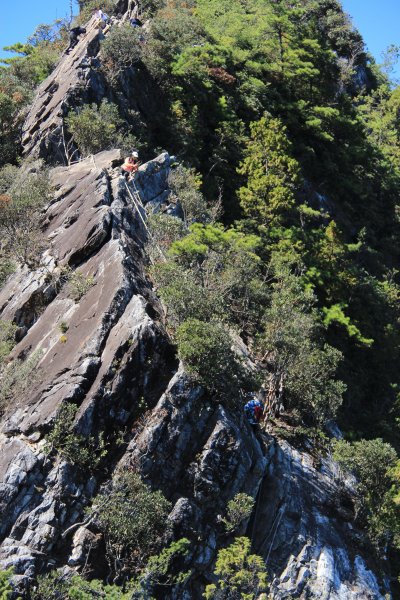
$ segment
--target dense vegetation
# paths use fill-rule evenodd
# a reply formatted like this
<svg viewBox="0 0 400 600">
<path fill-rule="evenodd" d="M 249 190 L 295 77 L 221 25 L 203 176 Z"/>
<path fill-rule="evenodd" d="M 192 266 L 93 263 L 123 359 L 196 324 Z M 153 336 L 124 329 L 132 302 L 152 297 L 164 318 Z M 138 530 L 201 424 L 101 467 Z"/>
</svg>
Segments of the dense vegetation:
<svg viewBox="0 0 400 600">
<path fill-rule="evenodd" d="M 102 69 L 109 95 L 99 106 L 87 105 L 70 112 L 65 122 L 75 159 L 110 146 L 140 144 L 148 155 L 165 146 L 182 164 L 171 173 L 171 188 L 184 213 L 183 222 L 167 216 L 150 215 L 149 273 L 167 310 L 167 328 L 189 373 L 205 386 L 214 399 L 239 408 L 243 392 L 264 388 L 270 409 L 282 404 L 302 426 L 323 428 L 330 419 L 337 418 L 349 440 L 335 445 L 335 458 L 358 478 L 357 520 L 366 528 L 378 552 L 400 548 L 399 516 L 400 386 L 398 367 L 400 360 L 400 249 L 398 191 L 400 183 L 400 90 L 390 82 L 391 50 L 382 69 L 366 53 L 362 39 L 337 0 L 150 0 L 142 3 L 143 17 L 150 20 L 145 32 L 113 28 L 101 47 Z M 0 70 L 0 165 L 4 165 L 0 174 L 1 283 L 20 264 L 32 269 L 41 258 L 40 209 L 49 197 L 47 173 L 17 170 L 23 109 L 28 105 L 36 85 L 50 73 L 67 42 L 66 25 L 40 26 L 28 44 L 12 46 L 17 55 Z M 146 561 L 168 539 L 167 501 L 130 474 L 112 483 L 106 511 L 95 515 L 107 541 L 110 567 L 116 577 L 124 567 L 141 580 Z M 239 593 L 247 594 L 250 587 L 264 592 L 266 575 L 259 558 L 250 555 L 247 538 L 239 538 L 219 554 L 216 570 L 219 582 L 207 588 L 206 597 L 223 597 L 223 589 L 235 579 L 235 560 L 245 565 Z M 125 83 L 135 68 L 163 97 L 156 115 L 138 115 L 126 109 Z M 72 431 L 73 413 L 66 417 L 67 431 L 57 426 L 48 438 L 52 448 L 71 462 L 86 442 Z M 15 333 L 10 323 L 0 330 L 1 355 L 10 353 Z M 125 505 L 129 494 L 136 494 L 140 519 Z M 80 23 L 86 21 L 95 4 L 81 1 Z M 158 520 L 147 522 L 146 503 L 150 495 Z M 76 597 L 85 597 L 85 582 L 75 579 Z M 110 592 L 98 581 L 93 588 L 100 597 L 119 591 Z M 102 3 L 107 12 L 116 12 L 114 2 Z M 154 539 L 142 532 L 153 526 Z M 2 386 L 9 393 L 10 386 L 3 375 Z M 82 466 L 92 459 L 82 453 Z M 249 355 L 240 351 L 245 342 Z"/>
</svg>

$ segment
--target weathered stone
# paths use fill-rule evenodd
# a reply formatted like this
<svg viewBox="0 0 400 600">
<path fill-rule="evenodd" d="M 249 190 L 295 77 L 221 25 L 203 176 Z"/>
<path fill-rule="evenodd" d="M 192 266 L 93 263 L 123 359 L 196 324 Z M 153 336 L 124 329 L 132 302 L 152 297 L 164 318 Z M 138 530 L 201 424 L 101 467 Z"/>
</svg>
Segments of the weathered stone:
<svg viewBox="0 0 400 600">
<path fill-rule="evenodd" d="M 73 545 L 70 557 L 68 559 L 68 565 L 72 567 L 76 567 L 79 565 L 84 565 L 87 559 L 89 554 L 97 549 L 100 543 L 100 536 L 93 533 L 84 527 L 79 527 L 73 537 Z"/>
<path fill-rule="evenodd" d="M 100 537 L 82 525 L 84 510 L 101 485 L 120 467 L 135 468 L 152 487 L 161 489 L 174 506 L 169 517 L 175 539 L 187 536 L 191 542 L 190 562 L 194 572 L 189 588 L 178 597 L 172 590 L 170 600 L 201 600 L 204 582 L 211 579 L 218 548 L 228 542 L 220 517 L 226 513 L 226 503 L 241 491 L 257 498 L 253 515 L 246 528 L 254 549 L 264 558 L 272 581 L 273 599 L 379 600 L 384 597 L 367 552 L 357 545 L 361 535 L 353 525 L 351 482 L 346 486 L 347 502 L 343 502 L 334 464 L 326 458 L 316 465 L 311 442 L 308 451 L 300 451 L 268 434 L 254 434 L 238 408 L 221 406 L 178 367 L 173 348 L 162 326 L 161 308 L 146 276 L 143 251 L 146 236 L 144 204 L 156 210 L 169 197 L 168 179 L 170 160 L 167 152 L 140 167 L 131 185 L 118 175 L 122 157 L 119 150 L 111 150 L 50 172 L 55 194 L 45 212 L 43 234 L 49 241 L 42 268 L 29 273 L 25 267 L 10 277 L 0 293 L 0 316 L 19 325 L 18 340 L 11 359 L 42 350 L 37 374 L 25 392 L 6 408 L 0 436 L 0 568 L 14 567 L 16 584 L 22 596 L 31 577 L 57 566 L 77 570 L 87 563 L 94 568 L 105 559 Z M 78 156 L 65 131 L 64 120 L 68 112 L 86 101 L 99 103 L 109 92 L 100 72 L 99 44 L 104 35 L 90 20 L 85 37 L 69 55 L 64 55 L 50 77 L 40 86 L 24 126 L 23 141 L 25 155 L 45 157 L 52 164 L 66 164 Z M 103 468 L 83 469 L 56 456 L 44 457 L 44 439 L 64 402 L 76 404 L 75 432 L 87 436 L 107 435 L 110 451 Z M 120 107 L 150 114 L 160 101 L 144 74 L 129 68 L 120 82 Z M 68 268 L 86 282 L 94 280 L 80 297 L 66 280 Z M 237 347 L 251 369 L 246 346 L 238 338 Z M 127 447 L 116 443 L 123 430 Z M 127 11 L 127 0 L 119 1 L 120 10 Z M 320 196 L 314 200 L 319 206 L 325 202 Z"/>
<path fill-rule="evenodd" d="M 95 64 L 90 59 L 98 54 L 100 41 L 104 36 L 102 32 L 94 26 L 98 21 L 94 16 L 86 26 L 87 32 L 70 54 L 64 54 L 56 67 L 49 77 L 39 86 L 35 99 L 29 111 L 23 130 L 22 142 L 25 154 L 46 158 L 48 162 L 66 164 L 69 158 L 73 158 L 74 147 L 67 149 L 69 141 L 64 125 L 64 119 L 68 112 L 69 108 L 73 108 L 81 100 L 100 102 L 106 93 L 104 81 Z M 87 68 L 89 62 L 91 66 Z"/>
</svg>

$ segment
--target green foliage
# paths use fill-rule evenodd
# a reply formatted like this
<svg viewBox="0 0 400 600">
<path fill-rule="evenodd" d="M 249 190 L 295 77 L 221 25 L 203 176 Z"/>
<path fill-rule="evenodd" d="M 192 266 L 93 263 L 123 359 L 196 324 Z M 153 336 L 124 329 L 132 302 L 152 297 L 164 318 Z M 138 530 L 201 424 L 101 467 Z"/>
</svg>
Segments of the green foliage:
<svg viewBox="0 0 400 600">
<path fill-rule="evenodd" d="M 149 600 L 153 593 L 157 597 L 167 593 L 173 586 L 175 594 L 178 586 L 183 586 L 191 575 L 191 571 L 184 572 L 179 569 L 185 558 L 189 556 L 190 543 L 188 539 L 182 538 L 162 550 L 159 555 L 151 556 L 148 561 L 146 566 L 138 577 L 135 584 L 133 597 L 137 600 Z"/>
<path fill-rule="evenodd" d="M 59 326 L 61 333 L 65 334 L 68 330 L 69 329 L 69 325 L 64 321 L 62 321 Z"/>
<path fill-rule="evenodd" d="M 362 344 L 366 346 L 371 346 L 374 340 L 363 337 L 361 333 L 357 327 L 351 322 L 350 318 L 345 315 L 344 310 L 347 307 L 344 305 L 337 304 L 327 308 L 323 307 L 324 319 L 324 325 L 327 327 L 333 323 L 337 323 L 337 324 L 345 327 L 349 336 L 350 337 L 356 339 L 358 343 Z"/>
<path fill-rule="evenodd" d="M 76 270 L 68 275 L 68 282 L 69 286 L 70 294 L 74 301 L 77 302 L 95 285 L 95 279 L 91 276 L 86 276 L 80 271 Z"/>
<path fill-rule="evenodd" d="M 152 491 L 141 479 L 139 475 L 128 470 L 118 472 L 109 487 L 103 490 L 93 501 L 92 514 L 96 516 L 97 522 L 105 537 L 107 549 L 107 556 L 112 569 L 130 568 L 134 570 L 142 566 L 145 560 L 155 551 L 159 550 L 169 530 L 169 525 L 167 519 L 171 506 L 160 491 Z"/>
<path fill-rule="evenodd" d="M 246 383 L 249 377 L 241 363 L 240 357 L 232 350 L 233 340 L 226 326 L 217 322 L 206 322 L 194 319 L 188 319 L 176 330 L 176 336 L 178 347 L 178 355 L 185 366 L 187 371 L 191 374 L 212 393 L 227 399 L 238 401 L 240 390 Z"/>
<path fill-rule="evenodd" d="M 0 61 L 8 66 L 21 83 L 28 89 L 32 89 L 46 78 L 52 71 L 56 65 L 65 46 L 68 35 L 66 21 L 58 20 L 51 25 L 40 25 L 35 31 L 26 44 L 18 43 L 3 49 L 14 53 L 18 56 L 3 59 Z"/>
<path fill-rule="evenodd" d="M 173 62 L 183 49 L 199 43 L 203 40 L 203 31 L 198 19 L 195 18 L 189 7 L 182 2 L 178 2 L 175 6 L 169 1 L 168 6 L 159 9 L 151 22 L 151 28 L 143 50 L 143 61 L 150 72 L 157 80 L 161 81 L 165 80 L 171 74 Z"/>
<path fill-rule="evenodd" d="M 0 66 L 0 167 L 4 164 L 15 161 L 20 153 L 20 140 L 22 124 L 24 119 L 24 114 L 23 110 L 31 99 L 35 87 L 48 76 L 56 64 L 66 43 L 67 37 L 67 28 L 63 21 L 59 20 L 50 25 L 40 25 L 25 44 L 18 43 L 6 48 L 9 52 L 13 52 L 16 56 L 0 60 L 5 66 Z"/>
<path fill-rule="evenodd" d="M 310 291 L 304 291 L 301 278 L 291 273 L 287 266 L 278 263 L 275 267 L 276 280 L 273 284 L 270 305 L 264 313 L 264 327 L 259 339 L 259 352 L 268 365 L 267 386 L 274 396 L 282 401 L 287 408 L 297 408 L 320 424 L 334 417 L 341 403 L 345 386 L 334 378 L 341 357 L 340 352 L 324 342 L 317 315 L 312 309 L 315 299 Z"/>
<path fill-rule="evenodd" d="M 343 468 L 353 474 L 357 479 L 357 488 L 358 496 L 356 506 L 359 518 L 367 520 L 369 533 L 372 539 L 380 548 L 384 548 L 389 541 L 400 549 L 400 462 L 394 447 L 380 439 L 364 440 L 352 443 L 341 440 L 335 442 L 333 457 Z"/>
<path fill-rule="evenodd" d="M 134 145 L 135 141 L 133 137 L 127 132 L 125 123 L 120 117 L 117 105 L 111 103 L 104 99 L 98 108 L 97 104 L 85 105 L 79 110 L 68 115 L 65 120 L 67 127 L 80 151 L 85 156 L 96 153 L 114 147 L 126 146 L 127 144 Z"/>
<path fill-rule="evenodd" d="M 32 353 L 24 359 L 15 358 L 2 368 L 0 374 L 0 415 L 14 402 L 20 399 L 35 382 L 39 374 L 37 369 L 42 353 L 40 350 Z"/>
<path fill-rule="evenodd" d="M 0 600 L 10 600 L 13 593 L 13 589 L 10 583 L 10 579 L 13 574 L 13 569 L 9 569 L 4 571 L 0 571 Z"/>
<path fill-rule="evenodd" d="M 250 518 L 255 504 L 255 500 L 247 494 L 243 493 L 237 493 L 235 497 L 228 502 L 226 517 L 222 519 L 226 529 L 230 533 L 237 531 L 244 521 Z"/>
<path fill-rule="evenodd" d="M 86 437 L 76 431 L 75 419 L 76 407 L 74 404 L 63 403 L 56 416 L 53 427 L 46 437 L 45 453 L 49 455 L 56 454 L 68 462 L 82 469 L 87 469 L 92 470 L 97 468 L 107 453 L 102 435 L 99 435 L 97 440 L 93 437 Z"/>
<path fill-rule="evenodd" d="M 132 66 L 140 60 L 141 54 L 141 46 L 140 37 L 142 34 L 138 28 L 133 28 L 129 23 L 119 27 L 112 28 L 109 34 L 101 44 L 101 54 L 102 66 L 108 78 L 113 81 L 117 80 L 124 70 Z"/>
<path fill-rule="evenodd" d="M 263 117 L 260 121 L 251 124 L 251 139 L 247 146 L 246 155 L 239 172 L 247 177 L 247 185 L 239 190 L 241 205 L 246 215 L 263 224 L 275 225 L 281 222 L 282 220 L 293 207 L 295 202 L 295 192 L 300 182 L 299 167 L 298 162 L 290 156 L 291 152 L 291 145 L 286 134 L 286 129 L 278 119 Z"/>
<path fill-rule="evenodd" d="M 38 265 L 45 243 L 40 228 L 42 219 L 41 210 L 51 196 L 51 188 L 48 175 L 45 171 L 31 171 L 18 169 L 9 165 L 0 169 L 0 190 L 4 193 L 0 194 L 0 231 L 2 239 L 2 253 L 8 261 L 17 261 L 32 268 Z"/>
<path fill-rule="evenodd" d="M 0 323 L 0 365 L 2 365 L 4 361 L 7 357 L 11 351 L 15 344 L 15 335 L 17 327 L 14 323 L 10 321 L 6 321 L 2 320 Z"/>
<path fill-rule="evenodd" d="M 365 128 L 368 138 L 374 147 L 380 151 L 388 162 L 391 168 L 399 172 L 400 166 L 400 122 L 399 118 L 400 96 L 400 88 L 398 87 L 392 90 L 387 82 L 383 83 L 369 95 L 360 96 L 358 107 L 358 114 Z"/>
<path fill-rule="evenodd" d="M 193 169 L 189 169 L 180 165 L 170 172 L 168 183 L 172 194 L 172 200 L 180 202 L 184 215 L 184 221 L 187 226 L 195 222 L 202 223 L 209 223 L 213 222 L 218 214 L 208 208 L 203 195 L 200 190 L 201 186 L 201 178 Z"/>
<path fill-rule="evenodd" d="M 178 586 L 183 586 L 192 572 L 182 572 L 180 569 L 189 553 L 190 541 L 184 538 L 170 544 L 162 550 L 159 555 L 150 556 L 146 565 L 135 580 L 125 582 L 123 586 L 106 584 L 98 579 L 86 580 L 80 575 L 66 576 L 56 571 L 38 577 L 36 589 L 31 593 L 33 600 L 77 600 L 90 600 L 94 598 L 103 598 L 107 600 L 151 600 L 155 594 L 159 597 L 173 588 L 176 592 Z M 0 599 L 1 597 L 1 582 L 0 585 Z"/>
<path fill-rule="evenodd" d="M 232 323 L 242 329 L 251 329 L 257 321 L 260 305 L 265 301 L 265 294 L 260 278 L 260 260 L 256 253 L 260 239 L 253 235 L 246 235 L 232 228 L 227 230 L 219 225 L 211 225 L 193 224 L 188 235 L 172 244 L 169 253 L 171 259 L 165 263 L 161 263 L 155 266 L 152 271 L 159 286 L 160 295 L 168 307 L 171 324 L 175 327 L 186 319 L 191 318 L 205 320 L 212 318 Z"/>
<path fill-rule="evenodd" d="M 147 242 L 146 251 L 152 263 L 156 263 L 163 260 L 169 247 L 176 241 L 183 237 L 187 232 L 187 228 L 181 220 L 166 214 L 160 213 L 149 213 L 147 220 L 147 224 L 150 234 Z"/>
<path fill-rule="evenodd" d="M 128 584 L 123 591 L 121 587 L 114 585 L 108 585 L 98 580 L 87 581 L 81 575 L 75 575 L 69 578 L 62 575 L 56 571 L 43 576 L 39 576 L 36 588 L 32 595 L 34 600 L 58 600 L 61 598 L 64 600 L 91 600 L 94 598 L 103 598 L 107 600 L 130 600 L 132 596 L 131 586 Z"/>
<path fill-rule="evenodd" d="M 5 251 L 5 253 L 1 252 L 0 255 L 0 289 L 1 289 L 9 276 L 10 275 L 15 272 L 15 265 Z"/>
<path fill-rule="evenodd" d="M 214 573 L 218 578 L 218 582 L 207 586 L 204 595 L 205 600 L 255 600 L 262 597 L 260 595 L 268 591 L 267 575 L 265 564 L 262 558 L 258 555 L 250 554 L 251 543 L 249 539 L 245 537 L 236 538 L 232 545 L 225 549 L 221 549 L 218 553 L 215 572 Z"/>
</svg>

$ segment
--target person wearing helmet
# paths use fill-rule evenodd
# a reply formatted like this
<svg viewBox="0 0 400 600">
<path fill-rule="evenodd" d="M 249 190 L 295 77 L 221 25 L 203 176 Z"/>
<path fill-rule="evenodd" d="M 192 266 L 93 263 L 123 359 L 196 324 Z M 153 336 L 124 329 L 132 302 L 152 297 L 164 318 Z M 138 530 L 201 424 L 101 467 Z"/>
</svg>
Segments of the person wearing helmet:
<svg viewBox="0 0 400 600">
<path fill-rule="evenodd" d="M 133 150 L 130 156 L 125 159 L 124 163 L 121 168 L 121 175 L 125 177 L 127 181 L 131 178 L 134 173 L 136 173 L 140 165 L 138 152 L 135 150 Z"/>
</svg>

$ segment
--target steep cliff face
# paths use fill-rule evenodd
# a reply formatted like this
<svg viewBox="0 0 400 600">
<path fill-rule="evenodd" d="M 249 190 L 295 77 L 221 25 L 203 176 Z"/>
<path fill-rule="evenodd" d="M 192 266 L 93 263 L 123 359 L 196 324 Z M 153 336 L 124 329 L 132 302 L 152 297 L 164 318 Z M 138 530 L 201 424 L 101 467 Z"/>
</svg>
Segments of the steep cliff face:
<svg viewBox="0 0 400 600">
<path fill-rule="evenodd" d="M 119 173 L 120 151 L 111 149 L 68 167 L 56 167 L 50 172 L 56 194 L 45 211 L 44 235 L 49 242 L 43 266 L 34 272 L 23 269 L 14 274 L 0 292 L 1 318 L 16 322 L 20 341 L 11 354 L 14 359 L 38 352 L 37 377 L 6 411 L 1 425 L 0 446 L 0 568 L 14 567 L 21 591 L 36 574 L 60 566 L 78 570 L 88 561 L 88 538 L 102 546 L 95 531 L 83 525 L 84 511 L 101 484 L 110 479 L 120 464 L 134 467 L 151 486 L 158 488 L 174 503 L 170 517 L 176 537 L 186 536 L 192 541 L 191 562 L 195 571 L 185 598 L 201 598 L 203 583 L 211 578 L 217 547 L 227 540 L 219 521 L 228 501 L 238 492 L 246 492 L 258 499 L 247 530 L 256 551 L 263 556 L 273 580 L 273 598 L 380 599 L 384 594 L 352 523 L 351 488 L 339 485 L 334 465 L 327 459 L 317 461 L 310 450 L 299 450 L 272 435 L 253 433 L 240 411 L 222 406 L 191 381 L 178 364 L 170 341 L 163 327 L 163 312 L 144 270 L 145 226 Z M 24 144 L 26 153 L 64 163 L 63 120 L 66 105 L 79 93 L 96 89 L 101 97 L 103 85 L 94 65 L 82 67 L 83 58 L 97 59 L 99 32 L 90 23 L 85 41 L 61 60 L 55 72 L 43 83 L 25 124 Z M 99 468 L 89 474 L 59 458 L 45 458 L 44 439 L 62 405 L 67 402 L 77 405 L 76 427 L 84 436 L 104 434 L 109 451 Z M 140 168 L 136 182 L 143 204 L 156 203 L 168 195 L 169 156 L 165 153 Z M 80 298 L 75 295 L 65 277 L 66 270 L 90 282 Z"/>
<path fill-rule="evenodd" d="M 65 163 L 72 150 L 67 148 L 69 140 L 64 131 L 64 121 L 69 109 L 83 101 L 90 102 L 99 101 L 104 97 L 106 92 L 104 79 L 99 71 L 100 62 L 96 57 L 100 48 L 100 40 L 104 38 L 103 32 L 96 27 L 97 20 L 93 17 L 86 27 L 86 33 L 84 39 L 68 54 L 64 54 L 54 71 L 39 87 L 23 128 L 22 143 L 25 153 L 42 157 L 52 163 Z"/>
</svg>

